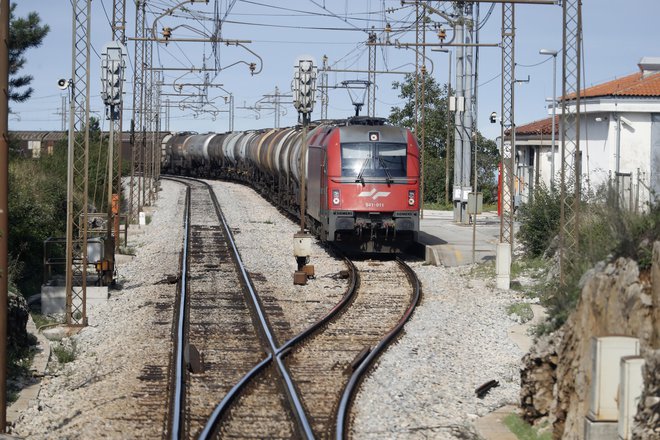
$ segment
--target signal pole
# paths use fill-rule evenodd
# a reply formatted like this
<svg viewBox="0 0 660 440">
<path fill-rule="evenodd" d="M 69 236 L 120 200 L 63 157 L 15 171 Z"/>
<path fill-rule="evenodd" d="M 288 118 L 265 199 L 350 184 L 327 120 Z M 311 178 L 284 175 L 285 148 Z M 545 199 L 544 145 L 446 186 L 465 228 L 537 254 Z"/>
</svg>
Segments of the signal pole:
<svg viewBox="0 0 660 440">
<path fill-rule="evenodd" d="M 293 103 L 299 114 L 302 124 L 301 145 L 299 162 L 300 174 L 300 232 L 294 235 L 294 255 L 297 261 L 298 269 L 294 274 L 294 284 L 305 285 L 309 276 L 314 276 L 314 266 L 308 264 L 311 251 L 311 236 L 305 232 L 306 194 L 307 130 L 315 100 L 317 68 L 313 59 L 299 59 L 297 66 L 294 66 L 294 79 L 292 83 Z"/>
<path fill-rule="evenodd" d="M 119 235 L 118 230 L 119 222 L 121 181 L 116 182 L 113 177 L 113 167 L 120 162 L 115 156 L 121 148 L 121 142 L 115 142 L 115 136 L 117 131 L 121 140 L 121 126 L 119 122 L 121 115 L 120 111 L 123 100 L 123 86 L 125 62 L 124 57 L 126 50 L 121 42 L 115 40 L 105 46 L 102 53 L 101 68 L 101 77 L 102 87 L 101 96 L 106 106 L 106 111 L 109 122 L 108 164 L 107 183 L 108 187 L 107 216 L 107 235 L 104 250 L 105 254 L 102 266 L 103 282 L 106 286 L 113 282 L 113 278 L 115 259 L 115 249 L 119 242 Z M 122 172 L 118 169 L 117 174 L 120 180 Z M 113 186 L 118 183 L 118 188 L 113 192 Z"/>
</svg>

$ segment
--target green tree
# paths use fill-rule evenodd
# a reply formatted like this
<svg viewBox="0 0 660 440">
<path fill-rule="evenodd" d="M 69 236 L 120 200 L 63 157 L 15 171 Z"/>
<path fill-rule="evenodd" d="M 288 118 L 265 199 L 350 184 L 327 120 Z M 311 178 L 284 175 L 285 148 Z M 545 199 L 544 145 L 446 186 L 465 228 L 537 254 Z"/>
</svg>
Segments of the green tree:
<svg viewBox="0 0 660 440">
<path fill-rule="evenodd" d="M 30 48 L 40 46 L 43 40 L 48 33 L 50 29 L 48 25 L 42 25 L 39 15 L 35 12 L 30 12 L 26 18 L 17 18 L 14 14 L 16 3 L 12 3 L 10 13 L 9 46 L 9 99 L 18 102 L 22 102 L 28 99 L 34 90 L 29 85 L 33 78 L 31 75 L 19 75 L 19 71 L 23 68 L 27 60 L 24 56 L 25 51 Z"/>
<path fill-rule="evenodd" d="M 424 198 L 426 203 L 444 201 L 445 195 L 445 172 L 447 156 L 447 129 L 450 134 L 450 143 L 453 142 L 454 125 L 452 117 L 447 128 L 447 116 L 448 108 L 447 101 L 448 89 L 447 85 L 441 86 L 431 76 L 426 76 L 424 87 L 425 97 L 425 128 L 424 147 L 425 151 L 424 160 Z M 415 77 L 407 74 L 403 82 L 393 82 L 393 88 L 400 90 L 399 97 L 406 100 L 404 107 L 392 107 L 389 119 L 392 124 L 403 126 L 414 130 L 415 120 L 414 116 L 415 100 Z M 453 164 L 450 157 L 449 170 L 450 177 L 453 173 Z M 421 94 L 421 83 L 418 90 Z"/>
<path fill-rule="evenodd" d="M 445 198 L 445 177 L 446 161 L 449 160 L 450 193 L 453 179 L 453 155 L 447 153 L 452 151 L 455 127 L 453 114 L 449 115 L 449 124 L 447 124 L 448 108 L 448 86 L 438 84 L 431 76 L 426 76 L 424 87 L 425 102 L 424 109 L 425 113 L 424 166 L 424 203 L 442 202 Z M 491 203 L 495 201 L 497 183 L 496 178 L 497 164 L 499 160 L 499 153 L 495 142 L 485 138 L 478 132 L 476 136 L 477 154 L 477 170 L 479 178 L 479 188 L 484 194 L 484 203 Z M 415 79 L 413 75 L 407 75 L 403 82 L 393 82 L 393 88 L 400 90 L 399 97 L 405 100 L 403 107 L 392 107 L 389 119 L 391 123 L 414 129 L 415 85 Z M 447 145 L 447 133 L 449 129 L 449 149 Z M 418 90 L 421 94 L 421 83 Z"/>
</svg>

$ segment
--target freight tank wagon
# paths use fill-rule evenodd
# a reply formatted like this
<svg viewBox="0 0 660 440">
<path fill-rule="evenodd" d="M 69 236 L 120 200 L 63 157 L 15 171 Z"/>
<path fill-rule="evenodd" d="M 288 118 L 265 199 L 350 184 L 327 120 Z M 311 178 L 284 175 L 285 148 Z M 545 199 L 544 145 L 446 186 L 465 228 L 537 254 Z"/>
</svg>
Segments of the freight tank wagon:
<svg viewBox="0 0 660 440">
<path fill-rule="evenodd" d="M 406 249 L 416 240 L 419 226 L 419 153 L 417 141 L 408 129 L 385 124 L 385 120 L 378 118 L 352 118 L 347 120 L 310 125 L 304 140 L 301 127 L 218 134 L 194 135 L 173 135 L 164 142 L 165 158 L 163 163 L 165 172 L 205 177 L 217 177 L 241 181 L 252 186 L 272 202 L 293 215 L 299 215 L 300 187 L 302 181 L 306 182 L 306 223 L 310 230 L 323 241 L 334 242 L 351 251 L 372 252 L 392 252 Z M 303 149 L 303 141 L 307 147 L 305 179 L 301 179 L 300 159 Z"/>
</svg>

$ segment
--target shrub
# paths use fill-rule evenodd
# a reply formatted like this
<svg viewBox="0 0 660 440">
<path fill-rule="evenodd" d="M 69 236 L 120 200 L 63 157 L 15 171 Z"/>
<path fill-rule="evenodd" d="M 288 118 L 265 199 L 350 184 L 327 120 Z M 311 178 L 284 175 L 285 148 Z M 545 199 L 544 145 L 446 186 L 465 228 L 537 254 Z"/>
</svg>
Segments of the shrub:
<svg viewBox="0 0 660 440">
<path fill-rule="evenodd" d="M 539 184 L 535 190 L 531 201 L 521 206 L 518 212 L 518 218 L 520 222 L 520 228 L 517 236 L 518 240 L 522 243 L 528 256 L 533 257 L 541 256 L 549 246 L 552 240 L 559 233 L 560 213 L 560 195 L 558 191 L 554 192 L 550 191 L 545 185 Z"/>
</svg>

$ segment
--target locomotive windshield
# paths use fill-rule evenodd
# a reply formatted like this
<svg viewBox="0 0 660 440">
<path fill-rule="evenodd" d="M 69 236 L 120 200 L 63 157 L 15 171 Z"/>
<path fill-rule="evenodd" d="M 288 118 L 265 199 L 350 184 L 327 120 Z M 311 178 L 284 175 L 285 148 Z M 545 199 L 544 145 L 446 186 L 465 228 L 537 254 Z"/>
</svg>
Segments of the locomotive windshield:
<svg viewBox="0 0 660 440">
<path fill-rule="evenodd" d="M 383 177 L 389 179 L 393 177 L 406 177 L 407 168 L 406 143 L 380 143 L 362 142 L 360 143 L 341 143 L 341 149 L 342 177 Z"/>
</svg>

